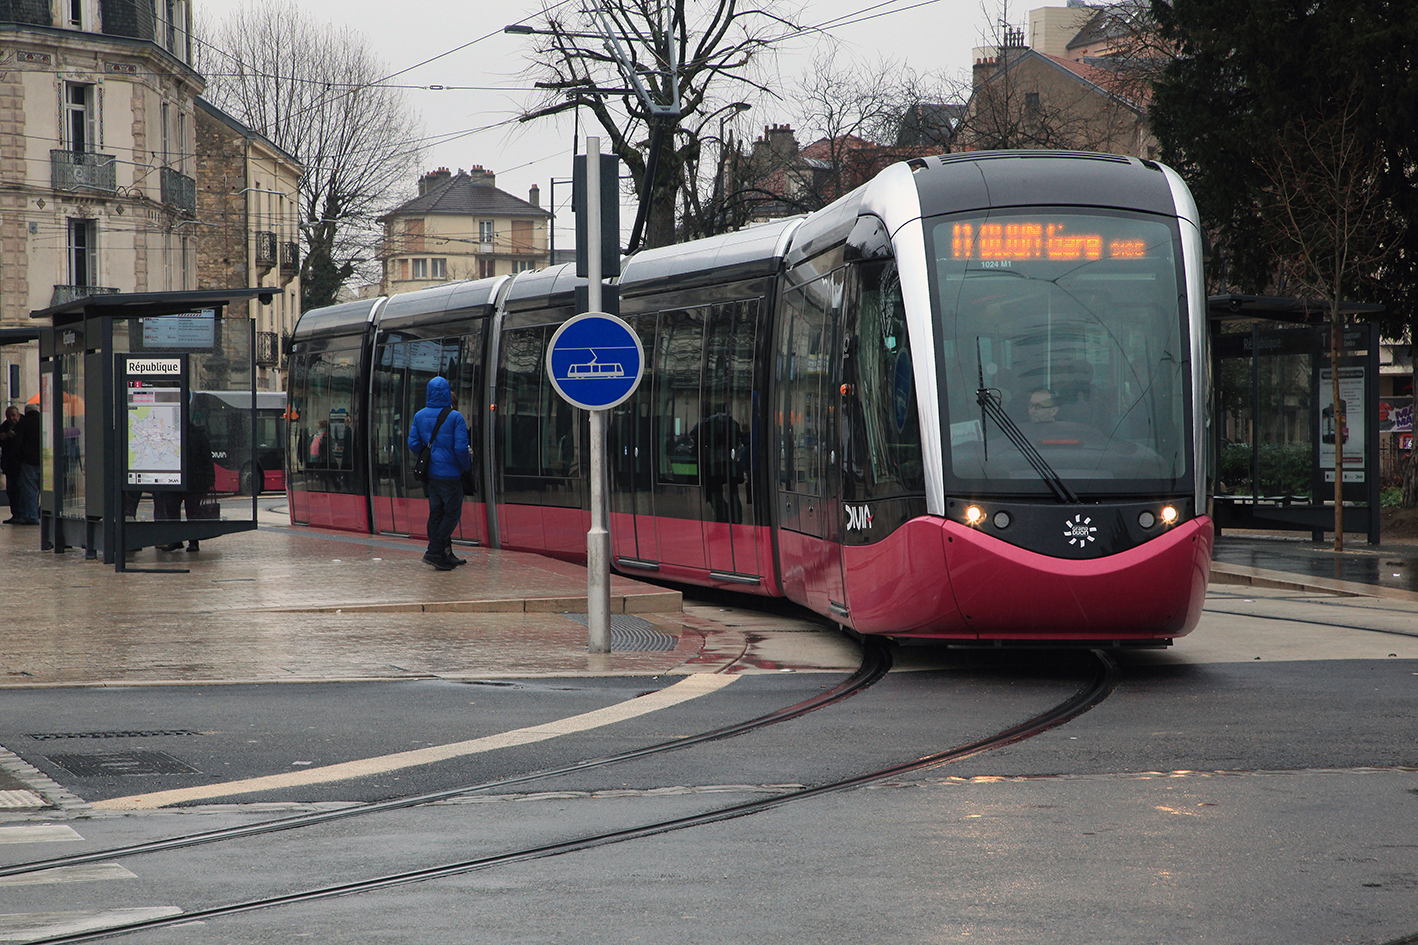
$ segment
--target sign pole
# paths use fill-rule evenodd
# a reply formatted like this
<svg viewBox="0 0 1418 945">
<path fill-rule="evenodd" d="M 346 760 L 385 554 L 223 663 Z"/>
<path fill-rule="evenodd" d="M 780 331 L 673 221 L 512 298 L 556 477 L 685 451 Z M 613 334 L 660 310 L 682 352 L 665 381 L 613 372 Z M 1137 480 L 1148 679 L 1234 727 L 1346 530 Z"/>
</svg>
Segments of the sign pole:
<svg viewBox="0 0 1418 945">
<path fill-rule="evenodd" d="M 590 411 L 590 525 L 587 537 L 587 552 L 589 653 L 606 655 L 611 651 L 609 622 L 610 548 L 607 507 L 606 410 L 594 409 Z M 586 209 L 588 308 L 589 312 L 600 312 L 602 304 L 601 185 L 600 145 L 598 136 L 588 136 L 586 140 Z"/>
</svg>

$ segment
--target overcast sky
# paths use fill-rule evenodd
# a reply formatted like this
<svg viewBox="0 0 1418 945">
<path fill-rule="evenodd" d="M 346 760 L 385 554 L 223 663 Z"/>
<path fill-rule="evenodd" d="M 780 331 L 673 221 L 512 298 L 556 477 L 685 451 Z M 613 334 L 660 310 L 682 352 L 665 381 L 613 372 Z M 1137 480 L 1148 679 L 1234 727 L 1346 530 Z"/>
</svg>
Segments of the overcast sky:
<svg viewBox="0 0 1418 945">
<path fill-rule="evenodd" d="M 521 21 L 538 22 L 541 0 L 407 0 L 393 5 L 362 0 L 296 0 L 303 12 L 313 20 L 345 25 L 364 35 L 391 75 L 417 65 L 391 82 L 421 88 L 405 89 L 409 102 L 424 125 L 426 169 L 447 167 L 454 171 L 478 164 L 495 173 L 498 188 L 525 199 L 532 184 L 540 186 L 542 206 L 549 206 L 549 179 L 571 176 L 572 123 L 569 119 L 521 125 L 507 123 L 533 94 L 523 73 L 532 37 L 503 34 L 501 26 Z M 1001 0 L 806 0 L 803 22 L 809 26 L 828 25 L 824 33 L 785 43 L 777 63 L 780 102 L 760 101 L 738 121 L 739 134 L 752 140 L 769 124 L 801 125 L 790 93 L 794 82 L 812 60 L 835 48 L 838 61 L 873 67 L 884 58 L 902 61 L 919 73 L 959 76 L 969 67 L 972 48 L 982 44 L 990 20 L 1000 18 Z M 243 0 L 196 0 L 196 18 L 210 25 L 240 6 Z M 557 246 L 570 247 L 571 215 L 561 213 L 569 199 L 569 187 L 557 185 Z M 1064 5 L 1064 0 L 1040 0 L 1008 7 L 1011 20 L 1022 22 L 1031 6 Z M 458 87 L 440 91 L 426 89 L 431 85 Z"/>
</svg>

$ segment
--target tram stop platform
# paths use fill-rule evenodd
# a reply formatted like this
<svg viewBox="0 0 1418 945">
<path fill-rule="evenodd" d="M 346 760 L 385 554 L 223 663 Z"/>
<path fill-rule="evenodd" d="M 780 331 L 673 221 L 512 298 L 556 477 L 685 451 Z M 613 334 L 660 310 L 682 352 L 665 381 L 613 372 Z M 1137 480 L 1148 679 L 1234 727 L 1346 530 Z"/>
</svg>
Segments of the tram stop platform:
<svg viewBox="0 0 1418 945">
<path fill-rule="evenodd" d="M 63 553 L 41 550 L 36 527 L 0 526 L 8 633 L 0 637 L 1 686 L 14 687 L 592 675 L 853 670 L 860 662 L 855 646 L 841 635 L 815 632 L 830 624 L 785 606 L 768 615 L 709 597 L 686 603 L 680 591 L 615 575 L 611 576 L 611 654 L 588 653 L 586 570 L 581 566 L 533 554 L 460 546 L 455 550 L 469 563 L 447 572 L 422 564 L 424 541 L 289 526 L 282 496 L 260 499 L 257 529 L 203 541 L 197 553 L 146 548 L 129 554 L 124 573 L 73 548 Z M 187 569 L 187 573 L 150 573 L 140 569 Z"/>
<path fill-rule="evenodd" d="M 1387 540 L 1374 547 L 1365 542 L 1363 536 L 1346 534 L 1343 552 L 1334 552 L 1332 539 L 1321 544 L 1293 533 L 1229 532 L 1217 538 L 1213 553 L 1211 583 L 1240 585 L 1406 601 L 1418 605 L 1418 539 Z"/>
</svg>

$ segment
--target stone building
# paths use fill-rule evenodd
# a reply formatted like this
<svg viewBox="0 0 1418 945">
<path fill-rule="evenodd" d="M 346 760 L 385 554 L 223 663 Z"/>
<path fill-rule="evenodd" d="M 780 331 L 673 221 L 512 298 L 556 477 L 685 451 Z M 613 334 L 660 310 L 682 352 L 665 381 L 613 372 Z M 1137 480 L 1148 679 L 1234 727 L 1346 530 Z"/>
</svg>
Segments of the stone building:
<svg viewBox="0 0 1418 945">
<path fill-rule="evenodd" d="M 445 282 L 490 277 L 548 266 L 548 223 L 550 214 L 539 206 L 539 190 L 534 184 L 526 201 L 495 188 L 495 174 L 477 165 L 468 170 L 452 174 L 446 167 L 427 173 L 419 181 L 419 195 L 379 218 L 384 225 L 382 294 L 395 294 Z"/>
<path fill-rule="evenodd" d="M 90 294 L 195 289 L 196 190 L 193 154 L 195 100 L 205 83 L 191 65 L 191 0 L 11 0 L 0 5 L 0 329 L 30 329 L 29 313 Z M 39 390 L 37 348 L 31 343 L 0 346 L 0 402 L 21 403 Z"/>
<path fill-rule="evenodd" d="M 249 316 L 255 319 L 257 387 L 262 390 L 284 390 L 282 339 L 290 333 L 300 313 L 299 202 L 297 192 L 303 169 L 291 155 L 204 99 L 196 100 L 197 213 L 201 223 L 196 232 L 196 276 L 198 289 L 279 287 L 271 306 L 245 301 L 233 303 L 227 310 L 228 316 Z"/>
</svg>

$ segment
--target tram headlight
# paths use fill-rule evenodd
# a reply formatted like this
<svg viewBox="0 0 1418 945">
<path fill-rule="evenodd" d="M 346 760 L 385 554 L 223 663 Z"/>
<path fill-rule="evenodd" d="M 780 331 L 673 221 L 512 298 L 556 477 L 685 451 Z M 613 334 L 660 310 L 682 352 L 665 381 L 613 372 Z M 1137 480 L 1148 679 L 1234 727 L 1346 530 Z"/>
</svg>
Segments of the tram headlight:
<svg viewBox="0 0 1418 945">
<path fill-rule="evenodd" d="M 992 520 L 995 527 L 1002 530 L 1008 527 L 1012 521 L 1011 514 L 1002 510 L 995 513 Z"/>
<path fill-rule="evenodd" d="M 1150 529 L 1156 524 L 1157 518 L 1154 513 L 1148 510 L 1144 510 L 1139 514 L 1138 519 L 1139 526 L 1144 529 Z"/>
<path fill-rule="evenodd" d="M 1161 518 L 1164 524 L 1169 526 L 1176 523 L 1179 517 L 1178 511 L 1174 506 L 1168 505 L 1161 510 Z"/>
<path fill-rule="evenodd" d="M 978 525 L 985 519 L 985 513 L 983 509 L 975 504 L 967 507 L 964 514 L 966 523 L 972 526 Z"/>
</svg>

